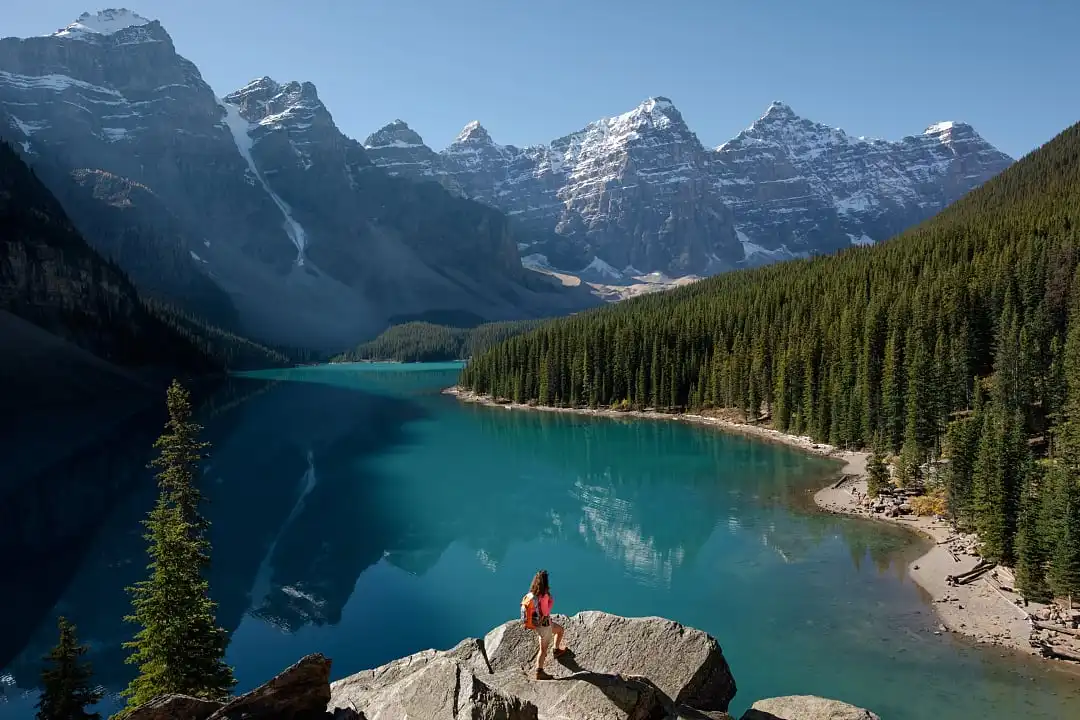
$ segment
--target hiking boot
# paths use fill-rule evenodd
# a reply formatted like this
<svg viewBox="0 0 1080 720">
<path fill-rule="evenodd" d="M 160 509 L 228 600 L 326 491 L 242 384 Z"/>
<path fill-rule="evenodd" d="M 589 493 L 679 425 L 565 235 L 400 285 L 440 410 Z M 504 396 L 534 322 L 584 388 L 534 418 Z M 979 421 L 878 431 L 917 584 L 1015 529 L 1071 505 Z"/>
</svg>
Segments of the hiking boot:
<svg viewBox="0 0 1080 720">
<path fill-rule="evenodd" d="M 535 680 L 550 680 L 554 677 L 542 669 L 536 669 L 534 674 Z"/>
<path fill-rule="evenodd" d="M 571 652 L 569 648 L 563 648 L 561 649 L 557 649 L 553 650 L 553 657 L 558 658 L 563 657 L 567 655 Z"/>
</svg>

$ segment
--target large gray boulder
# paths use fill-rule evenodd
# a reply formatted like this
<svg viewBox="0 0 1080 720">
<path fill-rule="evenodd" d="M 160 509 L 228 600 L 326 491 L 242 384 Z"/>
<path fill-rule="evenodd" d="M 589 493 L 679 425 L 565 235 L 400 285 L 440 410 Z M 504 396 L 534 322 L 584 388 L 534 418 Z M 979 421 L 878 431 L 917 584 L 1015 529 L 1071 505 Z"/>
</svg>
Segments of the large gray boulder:
<svg viewBox="0 0 1080 720">
<path fill-rule="evenodd" d="M 321 720 L 325 717 L 330 696 L 329 682 L 331 661 L 319 653 L 307 656 L 263 685 L 230 701 L 214 713 L 209 720 L 252 720 L 258 718 L 281 720 Z"/>
<path fill-rule="evenodd" d="M 331 661 L 320 654 L 313 654 L 306 657 L 257 688 L 225 703 L 206 700 L 180 695 L 168 695 L 157 698 L 139 707 L 128 716 L 128 720 L 325 720 L 329 717 L 327 707 L 330 697 L 329 681 Z M 359 720 L 363 715 L 343 713 L 336 716 L 344 720 Z"/>
<path fill-rule="evenodd" d="M 571 672 L 586 672 L 646 677 L 673 702 L 705 710 L 726 710 L 736 691 L 736 684 L 717 641 L 706 633 L 660 617 L 628 618 L 595 611 L 586 611 L 569 618 L 557 618 L 565 627 L 568 646 L 573 650 L 573 658 L 554 665 Z M 509 622 L 491 631 L 484 637 L 483 646 L 493 671 L 519 667 L 531 667 L 536 651 L 536 636 L 517 622 Z"/>
<path fill-rule="evenodd" d="M 879 716 L 865 709 L 842 702 L 814 696 L 797 695 L 773 698 L 758 701 L 743 715 L 742 720 L 880 720 Z"/>
<path fill-rule="evenodd" d="M 531 677 L 537 646 L 535 635 L 515 621 L 499 626 L 481 639 L 467 639 L 449 651 L 425 651 L 332 683 L 330 707 L 354 710 L 380 720 L 420 717 L 451 720 L 462 718 L 502 718 L 514 720 L 538 717 L 607 720 L 646 720 L 672 717 L 695 718 L 721 718 L 735 693 L 735 684 L 718 643 L 707 634 L 661 618 L 625 618 L 598 612 L 584 612 L 569 618 L 557 618 L 565 626 L 572 655 L 545 664 L 553 679 L 539 682 Z"/>
<path fill-rule="evenodd" d="M 217 710 L 222 707 L 222 703 L 178 694 L 170 694 L 157 697 L 136 709 L 128 716 L 128 720 L 207 720 Z"/>
<path fill-rule="evenodd" d="M 332 685 L 331 710 L 342 708 L 350 709 L 380 720 L 408 720 L 412 718 L 435 720 L 479 719 L 490 720 L 537 720 L 538 710 L 536 706 L 520 698 L 504 694 L 487 683 L 465 662 L 451 654 L 423 654 L 389 664 L 384 672 L 376 670 L 373 675 L 355 676 Z"/>
</svg>

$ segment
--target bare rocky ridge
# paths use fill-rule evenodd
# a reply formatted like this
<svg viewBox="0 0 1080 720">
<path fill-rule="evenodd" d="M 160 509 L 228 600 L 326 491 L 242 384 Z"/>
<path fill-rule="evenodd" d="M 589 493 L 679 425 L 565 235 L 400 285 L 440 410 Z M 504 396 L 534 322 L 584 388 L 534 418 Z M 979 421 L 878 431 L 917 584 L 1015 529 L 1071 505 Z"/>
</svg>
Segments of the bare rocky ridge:
<svg viewBox="0 0 1080 720">
<path fill-rule="evenodd" d="M 393 174 L 448 183 L 465 194 L 504 210 L 528 231 L 520 250 L 527 265 L 579 275 L 585 281 L 629 283 L 651 272 L 674 277 L 707 274 L 883 240 L 927 218 L 1012 163 L 964 123 L 937 123 L 920 134 L 896 142 L 862 139 L 799 117 L 784 103 L 773 103 L 758 121 L 716 150 L 705 149 L 669 99 L 655 96 L 623 115 L 600 120 L 549 144 L 524 148 L 498 145 L 479 123 L 471 123 L 447 149 L 436 154 L 400 119 L 374 134 L 365 142 L 371 160 Z"/>
<path fill-rule="evenodd" d="M 331 349 L 353 345 L 385 328 L 392 316 L 454 311 L 493 320 L 551 316 L 599 303 L 583 289 L 572 288 L 522 267 L 512 229 L 502 212 L 449 193 L 435 183 L 420 189 L 373 166 L 360 144 L 341 134 L 312 84 L 260 78 L 224 98 L 217 98 L 194 64 L 180 56 L 162 25 L 126 11 L 103 11 L 47 36 L 0 39 L 0 137 L 14 144 L 64 201 L 80 206 L 75 218 L 91 244 L 114 258 L 148 292 L 188 302 L 184 288 L 199 290 L 198 299 L 184 305 L 199 312 L 220 302 L 197 279 L 204 279 L 223 290 L 232 304 L 208 319 L 228 326 L 234 309 L 239 331 L 273 343 Z M 134 234 L 148 247 L 159 276 L 147 271 L 147 258 L 116 239 Z M 115 213 L 118 197 L 130 211 Z M 95 203 L 108 221 L 94 216 Z"/>
<path fill-rule="evenodd" d="M 320 655 L 308 656 L 266 684 L 227 703 L 202 701 L 182 696 L 163 696 L 130 714 L 131 720 L 224 720 L 228 719 L 371 720 L 540 720 L 733 720 L 726 710 L 736 692 L 735 681 L 717 641 L 705 633 L 662 618 L 626 618 L 589 610 L 559 621 L 564 622 L 572 654 L 546 664 L 554 679 L 538 681 L 530 677 L 537 646 L 535 635 L 516 620 L 497 627 L 481 639 L 469 638 L 447 651 L 427 650 L 329 684 L 330 661 Z M 874 714 L 841 702 L 809 696 L 795 696 L 758 701 L 742 720 L 878 720 Z"/>
</svg>

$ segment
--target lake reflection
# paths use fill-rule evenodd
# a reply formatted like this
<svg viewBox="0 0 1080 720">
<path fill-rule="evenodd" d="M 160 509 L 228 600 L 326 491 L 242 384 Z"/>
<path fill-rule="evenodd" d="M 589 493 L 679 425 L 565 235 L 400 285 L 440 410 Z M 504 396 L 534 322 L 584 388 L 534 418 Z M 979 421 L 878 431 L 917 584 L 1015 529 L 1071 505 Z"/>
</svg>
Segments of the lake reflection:
<svg viewBox="0 0 1080 720">
<path fill-rule="evenodd" d="M 598 609 L 629 615 L 663 615 L 710 631 L 721 641 L 740 687 L 734 710 L 766 695 L 812 692 L 867 705 L 889 718 L 971 717 L 989 707 L 1046 719 L 1077 708 L 1074 686 L 1052 675 L 1041 677 L 1057 696 L 1033 689 L 1030 664 L 1005 662 L 931 633 L 934 618 L 902 570 L 918 544 L 901 531 L 794 509 L 806 504 L 806 488 L 821 485 L 836 465 L 786 448 L 669 422 L 621 421 L 460 405 L 438 391 L 453 382 L 457 367 L 353 366 L 283 371 L 235 381 L 219 392 L 202 418 L 212 450 L 204 475 L 214 554 L 210 580 L 220 623 L 232 635 L 228 653 L 243 690 L 258 684 L 310 651 L 333 657 L 335 678 L 429 647 L 447 647 L 513 617 L 535 569 L 550 569 L 559 612 Z M 112 440 L 22 482 L 3 501 L 0 552 L 5 566 L 4 595 L 15 609 L 1 619 L 0 664 L 9 678 L 0 718 L 30 716 L 40 657 L 53 642 L 55 615 L 67 614 L 91 646 L 97 681 L 115 693 L 131 678 L 120 645 L 134 630 L 121 619 L 130 607 L 124 588 L 143 576 L 146 560 L 141 521 L 156 492 L 145 464 L 161 420 L 135 422 Z"/>
</svg>

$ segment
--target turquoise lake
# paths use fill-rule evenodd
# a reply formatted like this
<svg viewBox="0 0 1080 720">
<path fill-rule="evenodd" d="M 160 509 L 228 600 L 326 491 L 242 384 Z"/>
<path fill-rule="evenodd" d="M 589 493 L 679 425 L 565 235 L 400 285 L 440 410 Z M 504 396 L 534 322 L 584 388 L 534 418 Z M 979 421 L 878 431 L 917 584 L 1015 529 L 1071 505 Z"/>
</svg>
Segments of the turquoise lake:
<svg viewBox="0 0 1080 720">
<path fill-rule="evenodd" d="M 448 648 L 514 617 L 533 573 L 542 566 L 550 571 L 557 613 L 596 609 L 632 616 L 660 615 L 707 631 L 718 639 L 738 683 L 733 716 L 761 697 L 801 693 L 832 697 L 870 708 L 887 720 L 1022 718 L 1026 720 L 1080 718 L 1080 677 L 1005 651 L 977 647 L 948 634 L 938 635 L 931 604 L 903 571 L 923 542 L 897 528 L 817 513 L 809 494 L 836 475 L 838 464 L 782 446 L 677 422 L 610 419 L 463 405 L 439 391 L 454 383 L 459 365 L 349 365 L 257 373 L 233 380 L 216 395 L 201 421 L 212 447 L 203 480 L 213 545 L 211 588 L 241 691 L 258 685 L 308 652 L 331 657 L 336 678 L 427 648 Z M 0 481 L 0 720 L 33 717 L 39 659 L 55 640 L 55 617 L 66 614 L 90 647 L 97 680 L 112 696 L 98 708 L 111 713 L 132 671 L 120 646 L 134 630 L 121 620 L 130 608 L 124 588 L 142 577 L 146 561 L 140 521 L 154 499 L 154 481 L 144 466 L 163 419 L 152 412 L 27 476 Z"/>
</svg>

